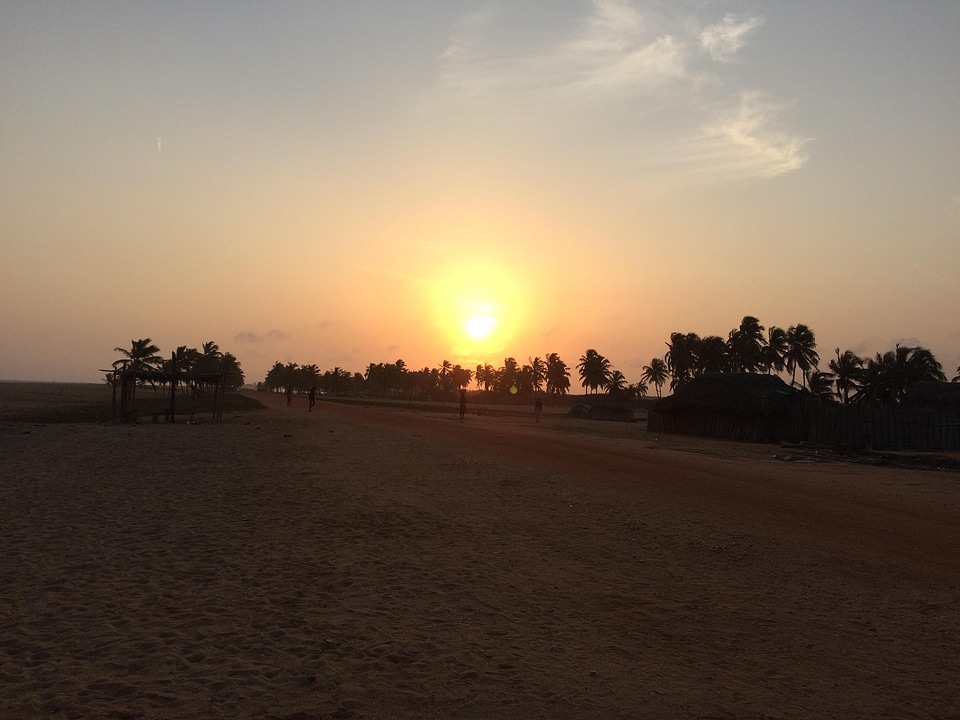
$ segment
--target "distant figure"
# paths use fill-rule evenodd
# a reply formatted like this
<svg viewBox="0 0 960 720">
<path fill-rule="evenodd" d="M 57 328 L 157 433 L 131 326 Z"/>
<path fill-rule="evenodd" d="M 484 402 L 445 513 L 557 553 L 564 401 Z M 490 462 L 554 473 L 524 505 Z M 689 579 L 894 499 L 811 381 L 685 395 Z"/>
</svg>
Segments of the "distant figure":
<svg viewBox="0 0 960 720">
<path fill-rule="evenodd" d="M 308 397 L 309 399 L 308 408 L 308 412 L 312 412 L 314 406 L 316 401 L 316 385 L 309 387 L 309 393 Z"/>
<path fill-rule="evenodd" d="M 466 411 L 466 390 L 461 389 L 460 393 L 459 408 L 459 416 L 461 421 L 464 420 Z"/>
<path fill-rule="evenodd" d="M 292 402 L 293 389 L 292 386 L 288 386 L 285 391 L 287 408 L 291 406 Z"/>
<path fill-rule="evenodd" d="M 535 422 L 540 423 L 541 417 L 543 410 L 543 404 L 541 399 L 537 398 L 535 405 Z"/>
</svg>

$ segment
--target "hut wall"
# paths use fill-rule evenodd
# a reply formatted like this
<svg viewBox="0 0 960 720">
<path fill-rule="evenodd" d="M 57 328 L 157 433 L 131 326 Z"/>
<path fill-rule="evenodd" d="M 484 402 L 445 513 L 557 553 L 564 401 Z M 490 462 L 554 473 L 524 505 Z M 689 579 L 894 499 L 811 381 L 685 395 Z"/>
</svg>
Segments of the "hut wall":
<svg viewBox="0 0 960 720">
<path fill-rule="evenodd" d="M 678 409 L 666 411 L 652 409 L 648 415 L 648 430 L 652 431 L 717 437 L 754 442 L 807 441 L 825 445 L 890 450 L 960 450 L 960 410 L 930 410 L 911 408 L 874 408 L 798 403 L 783 415 L 771 418 L 746 417 L 720 411 Z"/>
</svg>

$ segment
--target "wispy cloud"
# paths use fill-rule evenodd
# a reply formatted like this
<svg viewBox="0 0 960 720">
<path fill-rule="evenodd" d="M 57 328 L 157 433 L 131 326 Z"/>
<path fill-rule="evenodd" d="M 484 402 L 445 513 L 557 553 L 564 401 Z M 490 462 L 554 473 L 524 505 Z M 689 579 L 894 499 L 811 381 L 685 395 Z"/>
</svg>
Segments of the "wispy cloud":
<svg viewBox="0 0 960 720">
<path fill-rule="evenodd" d="M 772 177 L 801 168 L 809 158 L 803 148 L 809 140 L 783 131 L 779 125 L 779 117 L 785 107 L 766 101 L 758 92 L 744 92 L 736 106 L 726 111 L 714 121 L 703 126 L 699 134 L 679 144 L 676 149 L 675 162 L 693 169 L 706 178 L 720 177 L 734 179 L 753 177 Z"/>
<path fill-rule="evenodd" d="M 561 96 L 597 90 L 627 90 L 634 92 L 643 87 L 682 77 L 686 74 L 683 42 L 646 22 L 638 10 L 623 0 L 595 0 L 592 4 L 592 13 L 575 25 L 570 37 L 560 39 L 541 47 L 512 50 L 499 46 L 490 38 L 496 38 L 499 16 L 495 13 L 476 13 L 462 20 L 454 29 L 447 47 L 440 59 L 442 88 L 468 97 L 492 101 L 520 93 Z"/>
<path fill-rule="evenodd" d="M 722 62 L 728 61 L 746 44 L 746 35 L 764 23 L 760 17 L 748 17 L 740 18 L 728 13 L 721 22 L 710 25 L 700 33 L 699 40 L 701 47 L 715 60 Z"/>
<path fill-rule="evenodd" d="M 510 20 L 497 9 L 467 16 L 452 31 L 448 46 L 440 59 L 439 93 L 448 98 L 469 103 L 474 112 L 485 109 L 501 118 L 512 111 L 520 121 L 541 128 L 547 123 L 566 124 L 577 132 L 589 132 L 587 118 L 635 116 L 631 135 L 616 139 L 624 147 L 633 147 L 637 156 L 666 158 L 673 169 L 681 167 L 698 181 L 750 177 L 772 177 L 801 168 L 808 159 L 803 147 L 808 139 L 788 130 L 784 116 L 787 105 L 766 100 L 764 92 L 737 86 L 733 61 L 747 46 L 750 35 L 763 26 L 763 17 L 728 14 L 719 19 L 699 18 L 684 4 L 668 6 L 675 15 L 650 10 L 647 3 L 624 0 L 592 0 L 587 13 L 547 39 L 514 47 L 500 39 Z"/>
</svg>

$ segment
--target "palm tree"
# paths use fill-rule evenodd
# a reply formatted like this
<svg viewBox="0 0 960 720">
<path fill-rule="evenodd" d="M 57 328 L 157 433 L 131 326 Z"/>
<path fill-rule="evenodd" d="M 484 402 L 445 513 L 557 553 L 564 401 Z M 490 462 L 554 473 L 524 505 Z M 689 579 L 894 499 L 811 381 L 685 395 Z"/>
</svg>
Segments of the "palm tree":
<svg viewBox="0 0 960 720">
<path fill-rule="evenodd" d="M 622 395 L 627 389 L 629 385 L 623 373 L 619 370 L 611 370 L 609 373 L 606 386 L 607 393 L 610 395 Z"/>
<path fill-rule="evenodd" d="M 194 366 L 194 371 L 201 374 L 214 374 L 220 372 L 222 355 L 217 344 L 212 341 L 207 341 L 202 344 L 201 349 L 201 353 L 197 359 Z"/>
<path fill-rule="evenodd" d="M 245 381 L 245 377 L 239 362 L 235 356 L 229 352 L 225 352 L 221 358 L 221 366 L 226 378 L 225 380 L 227 388 L 234 389 L 241 387 Z"/>
<path fill-rule="evenodd" d="M 525 364 L 518 368 L 514 385 L 517 389 L 518 393 L 525 395 L 534 391 L 533 380 L 533 372 L 531 366 Z"/>
<path fill-rule="evenodd" d="M 958 366 L 957 370 L 957 374 L 953 379 L 952 377 L 952 382 L 960 382 L 960 366 Z"/>
<path fill-rule="evenodd" d="M 705 372 L 722 372 L 730 367 L 729 363 L 728 346 L 719 336 L 708 336 L 701 339 L 695 367 L 695 375 L 699 376 Z"/>
<path fill-rule="evenodd" d="M 914 384 L 925 381 L 941 382 L 946 380 L 940 364 L 928 349 L 921 347 L 903 347 L 896 345 L 894 350 L 881 355 L 877 353 L 876 358 L 867 360 L 864 366 L 861 390 L 858 396 L 858 401 L 870 403 L 891 404 L 899 403 Z"/>
<path fill-rule="evenodd" d="M 787 332 L 782 328 L 775 326 L 769 326 L 767 340 L 761 350 L 761 366 L 769 375 L 773 372 L 782 372 L 785 368 L 785 357 L 789 348 L 787 337 Z"/>
<path fill-rule="evenodd" d="M 449 393 L 452 394 L 452 381 L 451 377 L 453 369 L 453 364 L 448 360 L 444 359 L 438 367 L 439 368 L 439 372 L 441 395 L 441 400 L 445 401 Z"/>
<path fill-rule="evenodd" d="M 464 389 L 471 383 L 473 373 L 470 369 L 461 367 L 459 364 L 456 364 L 451 371 L 451 377 L 453 386 L 459 390 Z"/>
<path fill-rule="evenodd" d="M 163 358 L 157 354 L 160 349 L 154 344 L 150 338 L 131 340 L 131 346 L 129 350 L 119 347 L 113 349 L 124 356 L 111 364 L 116 368 L 136 371 L 151 370 L 159 370 L 163 364 Z"/>
<path fill-rule="evenodd" d="M 298 391 L 306 391 L 310 388 L 319 384 L 322 376 L 318 366 L 315 364 L 309 364 L 298 367 L 295 386 Z"/>
<path fill-rule="evenodd" d="M 814 371 L 807 375 L 807 381 L 811 393 L 821 399 L 828 399 L 833 400 L 834 396 L 833 384 L 835 376 L 832 372 Z"/>
<path fill-rule="evenodd" d="M 504 365 L 496 372 L 497 382 L 495 390 L 500 393 L 510 393 L 512 387 L 518 389 L 520 368 L 515 358 L 508 357 L 504 359 Z"/>
<path fill-rule="evenodd" d="M 570 386 L 569 371 L 564 361 L 559 357 L 557 353 L 549 353 L 546 358 L 545 376 L 546 384 L 546 394 L 566 395 Z"/>
<path fill-rule="evenodd" d="M 529 358 L 530 362 L 531 377 L 530 379 L 533 390 L 538 392 L 542 389 L 546 376 L 546 365 L 540 357 Z"/>
<path fill-rule="evenodd" d="M 672 333 L 667 344 L 668 350 L 665 356 L 666 365 L 672 377 L 670 388 L 674 391 L 688 382 L 695 376 L 702 341 L 696 333 Z"/>
<path fill-rule="evenodd" d="M 196 349 L 185 346 L 179 346 L 174 352 L 172 358 L 164 361 L 161 366 L 164 372 L 170 379 L 172 385 L 189 385 L 191 381 L 182 379 L 184 375 L 189 375 L 200 356 Z"/>
<path fill-rule="evenodd" d="M 836 347 L 836 360 L 831 360 L 828 367 L 835 377 L 836 391 L 844 404 L 849 404 L 851 392 L 856 392 L 863 376 L 863 360 L 850 350 L 846 350 L 842 355 Z"/>
<path fill-rule="evenodd" d="M 274 365 L 266 374 L 263 384 L 270 391 L 277 391 L 285 386 L 284 379 L 284 365 L 278 361 L 275 361 Z"/>
<path fill-rule="evenodd" d="M 483 365 L 484 374 L 484 378 L 483 382 L 485 391 L 490 391 L 491 389 L 496 387 L 497 379 L 497 369 L 488 363 Z"/>
<path fill-rule="evenodd" d="M 764 328 L 756 317 L 746 315 L 742 320 L 739 328 L 731 331 L 726 344 L 729 366 L 730 370 L 736 372 L 756 372 L 763 364 L 762 352 L 765 342 L 763 334 Z"/>
<path fill-rule="evenodd" d="M 649 365 L 642 367 L 641 382 L 648 384 L 652 383 L 656 387 L 657 397 L 661 398 L 661 388 L 668 378 L 669 374 L 666 364 L 661 358 L 653 358 Z"/>
<path fill-rule="evenodd" d="M 332 370 L 325 371 L 320 379 L 320 384 L 324 391 L 333 396 L 340 396 L 346 394 L 353 380 L 353 375 L 348 371 L 336 365 Z"/>
<path fill-rule="evenodd" d="M 581 380 L 582 386 L 593 390 L 595 395 L 599 388 L 607 387 L 610 376 L 610 361 L 593 349 L 588 349 L 581 358 L 577 366 Z"/>
<path fill-rule="evenodd" d="M 799 368 L 802 372 L 803 386 L 806 387 L 806 373 L 816 367 L 819 361 L 819 356 L 816 350 L 817 345 L 813 331 L 804 324 L 798 324 L 789 328 L 786 335 L 788 348 L 785 357 L 786 368 L 791 374 L 791 383 L 795 385 L 796 370 Z"/>
</svg>

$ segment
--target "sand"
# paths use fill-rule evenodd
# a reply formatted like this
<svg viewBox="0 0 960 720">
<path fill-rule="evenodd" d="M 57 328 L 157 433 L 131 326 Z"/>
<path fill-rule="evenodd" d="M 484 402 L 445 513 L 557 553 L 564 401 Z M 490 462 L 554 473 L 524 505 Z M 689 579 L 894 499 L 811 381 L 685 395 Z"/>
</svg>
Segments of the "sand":
<svg viewBox="0 0 960 720">
<path fill-rule="evenodd" d="M 741 718 L 960 717 L 960 474 L 829 462 L 771 447 L 650 434 L 642 424 L 603 423 L 548 414 L 538 426 L 529 415 L 469 415 L 463 423 L 447 412 L 410 412 L 319 403 L 311 414 L 300 397 L 288 409 L 282 397 L 270 396 L 265 411 L 228 415 L 223 424 L 35 425 L 0 423 L 0 718 Z"/>
</svg>

